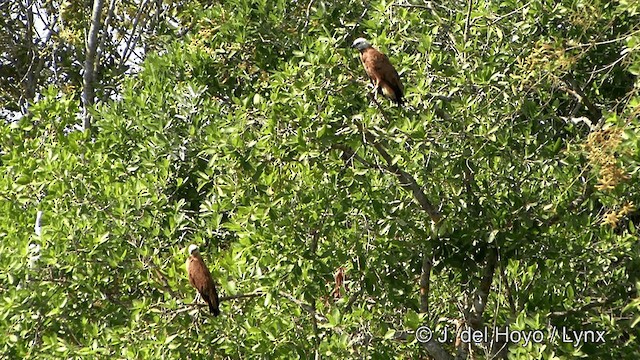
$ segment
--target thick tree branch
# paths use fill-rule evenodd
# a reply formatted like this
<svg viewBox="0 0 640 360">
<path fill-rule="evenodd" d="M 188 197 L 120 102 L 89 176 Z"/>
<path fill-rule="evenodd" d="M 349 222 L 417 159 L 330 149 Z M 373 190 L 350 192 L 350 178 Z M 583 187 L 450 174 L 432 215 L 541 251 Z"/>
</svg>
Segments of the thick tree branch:
<svg viewBox="0 0 640 360">
<path fill-rule="evenodd" d="M 422 190 L 422 188 L 413 177 L 413 176 L 399 168 L 396 164 L 393 164 L 393 160 L 381 143 L 376 140 L 374 135 L 365 130 L 362 130 L 365 134 L 367 141 L 371 142 L 376 149 L 383 158 L 387 165 L 383 168 L 395 175 L 399 179 L 401 187 L 411 192 L 419 204 L 427 213 L 434 222 L 438 223 L 441 218 L 440 214 L 433 204 L 429 200 Z M 355 151 L 346 145 L 336 144 L 331 147 L 344 152 L 350 159 L 354 159 L 364 165 L 370 168 L 378 168 L 376 166 L 363 159 L 355 153 Z"/>
<path fill-rule="evenodd" d="M 473 305 L 472 319 L 470 319 L 471 326 L 478 327 L 482 325 L 482 316 L 485 309 L 493 280 L 497 263 L 497 249 L 490 247 L 488 251 L 482 279 L 479 287 L 476 293 Z"/>
<path fill-rule="evenodd" d="M 422 263 L 420 281 L 420 313 L 428 313 L 429 308 L 429 304 L 428 299 L 430 288 L 430 276 L 433 263 L 433 255 L 431 251 L 426 251 L 423 255 L 423 259 Z"/>
<path fill-rule="evenodd" d="M 377 142 L 371 133 L 365 132 L 366 140 L 372 142 L 387 163 L 385 169 L 395 174 L 400 179 L 402 187 L 411 190 L 418 201 L 436 223 L 440 220 L 440 216 L 433 206 L 428 200 L 420 187 L 412 176 L 398 168 L 396 165 L 390 165 L 392 160 L 382 145 Z M 428 312 L 429 279 L 432 265 L 432 254 L 424 253 L 422 271 L 420 282 L 420 294 L 421 299 L 420 304 L 421 312 Z M 421 343 L 432 358 L 439 360 L 450 360 L 454 358 L 436 341 L 433 339 L 429 341 Z M 341 144 L 336 144 L 331 147 L 343 151 L 348 159 L 353 159 L 365 166 L 369 168 L 379 168 L 379 167 L 367 161 L 356 154 L 355 151 L 348 146 Z M 351 296 L 345 308 L 349 309 L 361 294 L 364 290 L 362 289 Z M 397 340 L 402 340 L 406 334 L 399 332 L 393 337 Z"/>
<path fill-rule="evenodd" d="M 493 248 L 489 248 L 486 257 L 486 262 L 484 268 L 483 275 L 478 288 L 471 301 L 470 308 L 465 310 L 466 324 L 463 326 L 469 326 L 473 329 L 480 329 L 483 325 L 483 319 L 482 317 L 487 304 L 488 296 L 489 296 L 497 263 L 498 256 L 497 249 Z M 467 359 L 469 352 L 469 344 L 464 342 L 460 342 L 457 349 L 456 359 Z"/>
<path fill-rule="evenodd" d="M 373 134 L 368 131 L 363 129 L 365 137 L 374 147 L 386 162 L 385 169 L 395 175 L 400 182 L 400 186 L 406 190 L 411 191 L 415 199 L 435 223 L 439 223 L 441 216 L 435 206 L 430 202 L 420 186 L 412 175 L 401 169 L 393 161 L 393 159 L 386 150 L 383 144 L 377 140 Z"/>
<path fill-rule="evenodd" d="M 432 339 L 430 341 L 422 343 L 421 344 L 427 351 L 432 358 L 438 360 L 452 360 L 453 358 L 436 340 Z"/>
<path fill-rule="evenodd" d="M 104 4 L 103 0 L 94 0 L 93 5 L 91 23 L 86 45 L 86 55 L 84 64 L 83 85 L 82 99 L 83 101 L 83 113 L 84 117 L 83 122 L 83 130 L 90 130 L 91 124 L 91 117 L 89 113 L 88 108 L 93 104 L 95 95 L 95 76 L 96 56 L 98 45 L 98 36 L 101 26 L 101 19 L 102 9 Z"/>
</svg>

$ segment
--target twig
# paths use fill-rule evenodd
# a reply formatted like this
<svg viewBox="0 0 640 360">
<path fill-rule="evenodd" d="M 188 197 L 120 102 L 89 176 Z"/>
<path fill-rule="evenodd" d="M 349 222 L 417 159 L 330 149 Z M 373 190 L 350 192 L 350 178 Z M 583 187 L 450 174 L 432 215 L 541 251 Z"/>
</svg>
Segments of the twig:
<svg viewBox="0 0 640 360">
<path fill-rule="evenodd" d="M 118 65 L 119 70 L 128 60 L 130 56 L 131 52 L 133 52 L 140 35 L 143 30 L 136 34 L 137 28 L 144 9 L 149 1 L 143 0 L 138 9 L 138 11 L 134 20 L 132 28 L 131 33 L 126 43 L 123 54 Z M 135 40 L 133 39 L 135 35 Z"/>
<path fill-rule="evenodd" d="M 404 4 L 396 3 L 392 4 L 392 6 L 406 8 L 415 8 L 429 10 L 433 10 L 433 7 L 431 2 L 427 2 L 427 5 L 409 4 Z"/>
<path fill-rule="evenodd" d="M 310 11 L 313 4 L 315 0 L 310 0 L 306 8 L 306 12 L 305 14 L 306 18 L 305 22 L 303 26 L 305 29 L 308 25 L 310 20 Z"/>
<path fill-rule="evenodd" d="M 256 293 L 240 294 L 232 295 L 221 297 L 219 297 L 219 302 L 246 298 L 251 298 L 263 296 L 266 294 L 262 292 L 254 292 Z"/>
<path fill-rule="evenodd" d="M 358 19 L 354 24 L 355 24 L 351 30 L 352 31 L 347 32 L 338 43 L 342 43 L 348 38 L 352 37 L 353 34 L 359 25 L 366 14 L 368 10 L 371 3 L 372 2 L 367 2 L 364 9 L 362 13 Z"/>
<path fill-rule="evenodd" d="M 531 4 L 531 1 L 529 1 L 529 2 L 514 10 L 506 14 L 499 16 L 491 21 L 487 26 L 491 26 L 500 21 L 518 12 Z"/>
<path fill-rule="evenodd" d="M 379 169 L 380 167 L 371 163 L 364 159 L 355 152 L 354 150 L 347 146 L 342 144 L 335 144 L 331 146 L 332 149 L 336 149 L 340 150 L 344 152 L 348 159 L 354 159 L 360 163 L 372 169 Z"/>
<path fill-rule="evenodd" d="M 557 311 L 548 313 L 546 317 L 553 318 L 557 318 L 566 317 L 575 314 L 583 314 L 587 311 L 591 309 L 599 307 L 604 306 L 610 303 L 610 301 L 606 299 L 588 303 L 578 308 L 561 311 Z"/>
<path fill-rule="evenodd" d="M 565 49 L 566 51 L 578 48 L 582 48 L 587 47 L 603 45 L 617 42 L 625 40 L 625 41 L 630 37 L 640 32 L 640 29 L 638 29 L 622 36 L 617 38 L 594 43 L 580 44 Z"/>
</svg>

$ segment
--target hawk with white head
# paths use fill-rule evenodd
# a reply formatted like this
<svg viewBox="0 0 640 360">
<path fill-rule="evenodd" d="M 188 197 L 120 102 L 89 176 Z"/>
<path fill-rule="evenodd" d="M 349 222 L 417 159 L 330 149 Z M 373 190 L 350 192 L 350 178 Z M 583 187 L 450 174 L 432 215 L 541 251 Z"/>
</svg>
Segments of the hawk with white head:
<svg viewBox="0 0 640 360">
<path fill-rule="evenodd" d="M 189 255 L 186 265 L 190 284 L 198 291 L 198 293 L 208 305 L 210 311 L 214 316 L 218 316 L 220 314 L 219 305 L 219 298 L 212 278 L 209 270 L 203 260 L 198 250 L 198 245 L 193 244 L 188 247 Z"/>
<path fill-rule="evenodd" d="M 398 104 L 400 106 L 403 104 L 404 88 L 398 73 L 389 60 L 387 56 L 376 49 L 364 38 L 358 38 L 353 42 L 352 47 L 360 51 L 360 56 L 366 72 L 374 86 L 374 95 L 381 94 Z"/>
</svg>

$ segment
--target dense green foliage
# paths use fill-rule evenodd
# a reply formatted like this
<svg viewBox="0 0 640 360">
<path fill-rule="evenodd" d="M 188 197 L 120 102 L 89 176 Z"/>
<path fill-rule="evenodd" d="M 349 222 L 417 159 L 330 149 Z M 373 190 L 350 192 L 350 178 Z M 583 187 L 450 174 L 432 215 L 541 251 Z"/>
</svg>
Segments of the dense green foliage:
<svg viewBox="0 0 640 360">
<path fill-rule="evenodd" d="M 413 336 L 419 325 L 442 328 L 455 322 L 476 328 L 497 326 L 550 333 L 553 327 L 605 331 L 605 343 L 564 343 L 557 337 L 538 344 L 513 344 L 498 356 L 522 359 L 638 359 L 638 339 L 640 251 L 638 236 L 640 193 L 640 29 L 639 2 L 561 1 L 479 1 L 409 6 L 404 2 L 308 2 L 231 0 L 223 3 L 194 3 L 179 16 L 189 21 L 190 33 L 145 59 L 140 72 L 125 79 L 118 99 L 96 105 L 93 135 L 73 130 L 79 109 L 77 93 L 51 85 L 23 119 L 0 126 L 0 292 L 0 353 L 9 358 L 314 358 L 443 358 Z M 363 35 L 390 57 L 405 83 L 407 106 L 399 109 L 384 99 L 370 100 L 365 75 L 350 42 Z M 252 295 L 223 300 L 221 317 L 210 317 L 205 308 L 191 304 L 195 294 L 185 275 L 186 246 L 198 243 L 223 296 Z M 464 357 L 492 358 L 486 344 L 456 347 L 452 339 L 440 349 Z M 334 275 L 342 266 L 347 277 L 339 298 L 333 298 Z M 440 220 L 427 211 L 419 193 L 438 209 Z M 37 211 L 43 211 L 41 236 L 33 233 Z M 428 305 L 419 294 L 428 269 Z M 37 260 L 30 244 L 40 246 Z"/>
</svg>

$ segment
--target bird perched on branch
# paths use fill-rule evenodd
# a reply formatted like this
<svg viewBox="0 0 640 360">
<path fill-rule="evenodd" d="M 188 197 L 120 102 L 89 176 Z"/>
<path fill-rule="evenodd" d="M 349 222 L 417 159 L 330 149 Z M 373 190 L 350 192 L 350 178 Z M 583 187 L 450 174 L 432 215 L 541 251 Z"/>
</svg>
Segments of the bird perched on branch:
<svg viewBox="0 0 640 360">
<path fill-rule="evenodd" d="M 387 56 L 376 49 L 364 38 L 358 38 L 353 42 L 352 47 L 360 50 L 361 59 L 366 72 L 374 86 L 374 97 L 378 92 L 401 106 L 403 103 L 404 89 L 398 73 L 389 60 Z"/>
<path fill-rule="evenodd" d="M 198 294 L 208 305 L 210 312 L 215 316 L 220 315 L 218 295 L 212 278 L 210 272 L 199 253 L 197 245 L 191 244 L 188 249 L 189 255 L 186 265 L 190 284 L 197 290 Z"/>
</svg>

